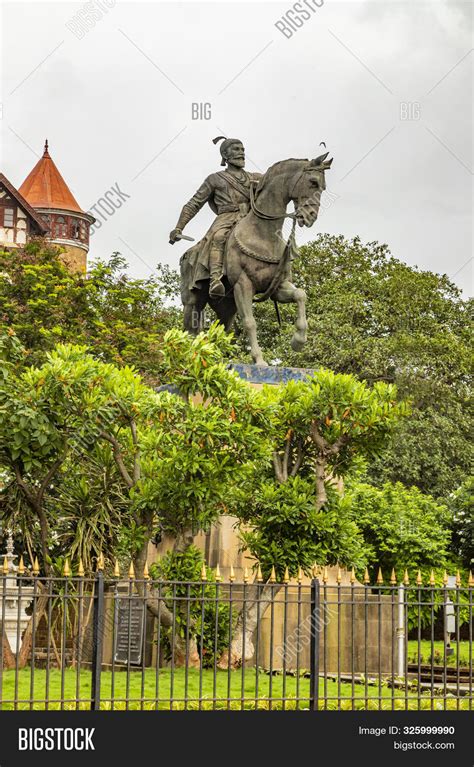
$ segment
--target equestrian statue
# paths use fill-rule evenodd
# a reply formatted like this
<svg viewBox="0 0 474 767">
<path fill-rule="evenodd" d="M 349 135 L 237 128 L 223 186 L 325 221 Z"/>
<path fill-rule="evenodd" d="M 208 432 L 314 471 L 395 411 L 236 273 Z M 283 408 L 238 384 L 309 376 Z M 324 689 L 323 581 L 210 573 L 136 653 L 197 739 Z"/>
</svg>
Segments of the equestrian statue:
<svg viewBox="0 0 474 767">
<path fill-rule="evenodd" d="M 311 227 L 317 219 L 322 192 L 326 189 L 325 171 L 331 167 L 332 158 L 328 160 L 328 152 L 314 159 L 289 159 L 274 163 L 264 175 L 245 171 L 245 150 L 242 141 L 221 136 L 213 140 L 220 141 L 221 164 L 226 169 L 209 175 L 190 200 L 184 205 L 175 228 L 169 238 L 171 245 L 182 239 L 193 240 L 182 231 L 207 201 L 216 217 L 204 237 L 184 253 L 180 261 L 181 287 L 185 329 L 195 335 L 202 329 L 204 308 L 208 304 L 228 331 L 238 313 L 249 340 L 252 357 L 256 365 L 266 365 L 258 343 L 256 323 L 253 312 L 253 302 L 271 299 L 276 303 L 296 303 L 297 313 L 291 345 L 295 351 L 300 351 L 306 340 L 307 323 L 305 309 L 306 293 L 291 282 L 291 263 L 296 254 L 295 225 Z M 287 238 L 283 233 L 286 218 L 292 220 L 291 230 Z M 294 204 L 294 212 L 286 212 L 291 200 Z"/>
</svg>

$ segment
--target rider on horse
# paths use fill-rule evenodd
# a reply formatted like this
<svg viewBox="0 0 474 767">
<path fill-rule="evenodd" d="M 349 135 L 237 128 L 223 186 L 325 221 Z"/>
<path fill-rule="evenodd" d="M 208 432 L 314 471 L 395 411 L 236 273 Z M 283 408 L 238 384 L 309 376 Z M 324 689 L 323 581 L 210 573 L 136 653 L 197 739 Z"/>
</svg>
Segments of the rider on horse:
<svg viewBox="0 0 474 767">
<path fill-rule="evenodd" d="M 260 173 L 248 173 L 245 169 L 245 150 L 241 140 L 219 136 L 213 140 L 214 144 L 223 139 L 220 149 L 222 159 L 221 165 L 227 166 L 225 170 L 209 175 L 191 199 L 184 205 L 175 228 L 170 234 L 170 243 L 173 244 L 180 239 L 183 229 L 207 202 L 217 216 L 204 237 L 184 254 L 182 258 L 187 260 L 192 268 L 193 280 L 189 288 L 200 288 L 203 281 L 210 278 L 209 295 L 213 298 L 224 297 L 225 288 L 222 282 L 224 266 L 224 255 L 226 243 L 230 233 L 238 221 L 250 211 L 250 187 L 257 184 L 261 177 Z"/>
</svg>

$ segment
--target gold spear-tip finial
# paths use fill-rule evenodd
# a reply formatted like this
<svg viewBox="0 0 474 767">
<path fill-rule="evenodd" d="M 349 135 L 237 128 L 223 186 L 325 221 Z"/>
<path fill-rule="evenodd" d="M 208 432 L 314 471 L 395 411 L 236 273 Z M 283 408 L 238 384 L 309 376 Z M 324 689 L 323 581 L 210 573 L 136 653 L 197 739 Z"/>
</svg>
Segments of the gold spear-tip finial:
<svg viewBox="0 0 474 767">
<path fill-rule="evenodd" d="M 283 582 L 286 584 L 289 583 L 290 579 L 288 566 L 286 566 L 284 574 Z"/>
<path fill-rule="evenodd" d="M 33 564 L 33 574 L 34 576 L 38 576 L 40 571 L 39 562 L 37 557 L 36 555 Z"/>
<path fill-rule="evenodd" d="M 233 565 L 230 565 L 229 576 L 229 582 L 232 583 L 235 581 L 235 574 Z"/>
<path fill-rule="evenodd" d="M 221 580 L 221 575 L 220 570 L 219 563 L 217 563 L 215 571 L 215 580 L 218 584 Z"/>
<path fill-rule="evenodd" d="M 448 583 L 448 575 L 446 570 L 444 570 L 443 579 L 443 584 L 446 586 Z"/>
<path fill-rule="evenodd" d="M 340 585 L 342 580 L 342 572 L 340 566 L 338 566 L 337 573 L 337 581 L 338 585 Z"/>
<path fill-rule="evenodd" d="M 143 574 L 144 580 L 149 580 L 150 578 L 148 564 L 148 563 L 146 560 L 144 567 L 144 572 Z"/>
<path fill-rule="evenodd" d="M 407 586 L 409 585 L 409 578 L 408 571 L 409 570 L 405 569 L 403 581 L 404 585 Z"/>
<path fill-rule="evenodd" d="M 69 577 L 71 573 L 69 565 L 69 561 L 67 557 L 66 558 L 64 561 L 63 570 L 63 576 L 65 577 Z"/>
<path fill-rule="evenodd" d="M 246 566 L 244 569 L 243 578 L 243 582 L 244 584 L 248 583 L 249 578 L 248 569 Z"/>
<path fill-rule="evenodd" d="M 434 571 L 435 570 L 431 569 L 429 581 L 429 585 L 431 586 L 435 586 L 435 576 Z"/>
<path fill-rule="evenodd" d="M 133 560 L 130 562 L 129 573 L 128 572 L 129 579 L 134 579 L 135 577 L 135 571 L 134 567 Z"/>
<path fill-rule="evenodd" d="M 262 571 L 261 566 L 262 565 L 258 564 L 256 580 L 260 583 L 261 582 L 263 582 L 263 575 Z"/>
<path fill-rule="evenodd" d="M 370 578 L 369 574 L 368 567 L 365 568 L 364 576 L 363 580 L 365 585 L 368 585 L 370 582 Z"/>
<path fill-rule="evenodd" d="M 120 578 L 120 568 L 118 559 L 115 560 L 114 571 L 114 577 L 116 578 Z"/>
<path fill-rule="evenodd" d="M 350 579 L 350 583 L 353 584 L 354 584 L 356 580 L 355 571 L 354 567 L 351 568 Z"/>
<path fill-rule="evenodd" d="M 422 584 L 422 576 L 421 571 L 419 568 L 417 575 L 416 582 L 417 586 L 421 586 Z"/>
<path fill-rule="evenodd" d="M 394 568 L 392 568 L 390 580 L 390 584 L 392 585 L 396 585 L 396 573 Z"/>
<path fill-rule="evenodd" d="M 100 552 L 97 562 L 97 571 L 103 571 L 104 569 L 104 557 L 102 552 Z"/>
<path fill-rule="evenodd" d="M 379 567 L 378 573 L 377 576 L 377 584 L 382 585 L 384 581 L 383 582 L 383 577 L 381 568 Z"/>
<path fill-rule="evenodd" d="M 203 561 L 201 569 L 201 574 L 200 574 L 202 583 L 207 581 L 207 571 L 205 563 Z"/>
<path fill-rule="evenodd" d="M 275 583 L 276 581 L 276 575 L 275 568 L 276 567 L 272 566 L 271 572 L 269 580 L 270 583 Z"/>
<path fill-rule="evenodd" d="M 79 561 L 78 572 L 78 576 L 80 577 L 84 577 L 85 573 L 82 557 Z"/>
<path fill-rule="evenodd" d="M 298 584 L 300 584 L 302 583 L 303 575 L 303 571 L 301 567 L 298 568 L 298 573 L 297 580 Z"/>
<path fill-rule="evenodd" d="M 326 584 L 328 581 L 328 567 L 326 566 L 324 566 L 323 570 L 323 574 L 322 578 L 323 584 Z"/>
<path fill-rule="evenodd" d="M 18 569 L 18 573 L 19 575 L 23 575 L 25 571 L 24 560 L 22 555 L 20 558 Z"/>
<path fill-rule="evenodd" d="M 461 577 L 459 569 L 458 568 L 456 575 L 456 587 L 458 587 L 458 589 L 461 585 Z"/>
<path fill-rule="evenodd" d="M 469 571 L 468 585 L 469 587 L 473 587 L 474 585 L 474 575 L 473 577 L 472 571 Z"/>
<path fill-rule="evenodd" d="M 8 574 L 9 570 L 8 560 L 6 555 L 4 556 L 3 565 L 3 574 L 6 575 Z"/>
</svg>

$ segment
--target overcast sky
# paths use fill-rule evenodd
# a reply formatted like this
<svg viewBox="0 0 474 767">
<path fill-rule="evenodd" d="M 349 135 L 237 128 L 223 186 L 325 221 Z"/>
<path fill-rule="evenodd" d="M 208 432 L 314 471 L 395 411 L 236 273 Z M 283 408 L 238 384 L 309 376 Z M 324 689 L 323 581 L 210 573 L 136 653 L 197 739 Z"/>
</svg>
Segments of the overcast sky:
<svg viewBox="0 0 474 767">
<path fill-rule="evenodd" d="M 2 171 L 18 187 L 36 162 L 47 136 L 52 156 L 82 207 L 87 210 L 116 182 L 129 199 L 92 237 L 90 256 L 105 256 L 118 249 L 128 258 L 133 274 L 146 277 L 160 261 L 176 268 L 186 244 L 168 245 L 168 233 L 175 225 L 182 206 L 208 174 L 220 169 L 220 155 L 210 139 L 221 133 L 244 140 L 248 170 L 263 170 L 279 159 L 317 156 L 322 150 L 318 143 L 324 140 L 335 161 L 326 176 L 330 197 L 314 228 L 297 231 L 300 244 L 322 231 L 387 243 L 394 255 L 410 264 L 448 274 L 468 294 L 472 293 L 472 181 L 473 177 L 472 4 L 441 2 L 341 2 L 326 0 L 319 9 L 312 0 L 311 17 L 288 38 L 274 25 L 292 5 L 286 3 L 118 2 L 99 0 L 96 24 L 84 33 L 77 25 L 77 14 L 92 3 L 4 3 L 2 22 Z M 213 216 L 205 209 L 188 226 L 186 233 L 199 239 Z M 192 103 L 210 103 L 211 119 L 192 120 Z"/>
</svg>

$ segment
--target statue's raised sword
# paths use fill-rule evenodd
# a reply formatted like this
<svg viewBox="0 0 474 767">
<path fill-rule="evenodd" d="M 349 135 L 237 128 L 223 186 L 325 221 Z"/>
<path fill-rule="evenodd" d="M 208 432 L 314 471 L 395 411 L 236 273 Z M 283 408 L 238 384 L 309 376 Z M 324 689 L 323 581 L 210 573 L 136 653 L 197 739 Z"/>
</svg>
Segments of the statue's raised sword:
<svg viewBox="0 0 474 767">
<path fill-rule="evenodd" d="M 176 240 L 185 240 L 194 242 L 195 240 L 196 239 L 183 234 L 180 234 L 176 235 Z"/>
</svg>

